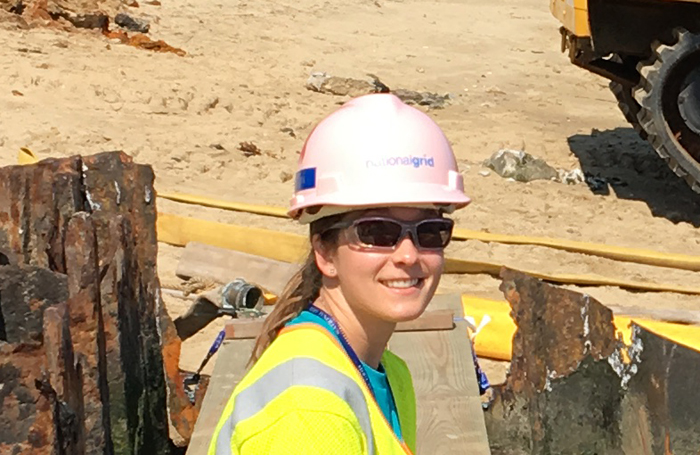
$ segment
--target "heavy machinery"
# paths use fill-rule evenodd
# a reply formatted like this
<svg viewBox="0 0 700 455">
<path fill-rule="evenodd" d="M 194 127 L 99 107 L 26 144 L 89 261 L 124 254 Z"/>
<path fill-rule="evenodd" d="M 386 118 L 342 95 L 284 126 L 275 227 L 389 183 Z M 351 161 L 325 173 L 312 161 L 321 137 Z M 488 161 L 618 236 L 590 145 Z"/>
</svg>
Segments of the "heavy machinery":
<svg viewBox="0 0 700 455">
<path fill-rule="evenodd" d="M 572 63 L 609 79 L 611 88 L 625 117 L 644 139 L 648 141 L 676 174 L 685 180 L 695 191 L 700 193 L 700 0 L 550 0 L 552 14 L 561 21 L 562 51 L 568 53 Z"/>
</svg>

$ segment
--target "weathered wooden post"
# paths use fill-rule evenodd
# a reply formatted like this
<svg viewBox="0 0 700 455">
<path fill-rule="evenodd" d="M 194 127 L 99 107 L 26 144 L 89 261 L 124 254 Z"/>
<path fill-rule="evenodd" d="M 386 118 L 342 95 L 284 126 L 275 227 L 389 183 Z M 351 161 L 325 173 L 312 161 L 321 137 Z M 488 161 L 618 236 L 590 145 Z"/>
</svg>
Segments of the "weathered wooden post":
<svg viewBox="0 0 700 455">
<path fill-rule="evenodd" d="M 170 454 L 174 447 L 172 440 L 188 441 L 197 412 L 184 396 L 178 368 L 180 342 L 162 305 L 156 267 L 157 248 L 154 176 L 150 166 L 138 165 L 122 152 L 110 152 L 82 158 L 50 159 L 28 166 L 12 166 L 0 169 L 0 403 L 0 453 L 57 454 Z M 170 421 L 179 434 L 169 434 Z"/>
</svg>

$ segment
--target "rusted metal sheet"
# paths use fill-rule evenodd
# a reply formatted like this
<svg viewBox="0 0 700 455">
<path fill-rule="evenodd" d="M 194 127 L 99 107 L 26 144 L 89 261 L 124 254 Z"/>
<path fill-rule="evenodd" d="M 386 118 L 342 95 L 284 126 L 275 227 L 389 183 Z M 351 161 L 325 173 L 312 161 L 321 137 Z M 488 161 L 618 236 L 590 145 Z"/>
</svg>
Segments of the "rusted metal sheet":
<svg viewBox="0 0 700 455">
<path fill-rule="evenodd" d="M 700 451 L 700 352 L 680 345 L 637 326 L 633 330 L 632 348 L 634 353 L 635 368 L 630 371 L 629 388 L 623 400 L 623 441 L 626 454 L 697 455 Z"/>
<path fill-rule="evenodd" d="M 611 311 L 589 296 L 559 288 L 518 272 L 504 270 L 501 288 L 512 307 L 512 315 L 518 328 L 513 340 L 513 359 L 505 385 L 494 387 L 494 401 L 485 416 L 493 454 L 622 454 L 619 423 L 622 394 L 621 381 L 608 362 L 608 358 L 616 351 L 617 345 Z"/>
<path fill-rule="evenodd" d="M 635 326 L 630 346 L 626 346 L 616 338 L 610 310 L 589 296 L 550 285 L 519 272 L 503 270 L 501 289 L 512 307 L 512 315 L 518 328 L 513 340 L 513 359 L 505 385 L 494 386 L 494 399 L 485 414 L 492 454 L 528 454 L 697 455 L 700 451 L 700 396 L 697 385 L 700 374 L 700 353 Z"/>
</svg>

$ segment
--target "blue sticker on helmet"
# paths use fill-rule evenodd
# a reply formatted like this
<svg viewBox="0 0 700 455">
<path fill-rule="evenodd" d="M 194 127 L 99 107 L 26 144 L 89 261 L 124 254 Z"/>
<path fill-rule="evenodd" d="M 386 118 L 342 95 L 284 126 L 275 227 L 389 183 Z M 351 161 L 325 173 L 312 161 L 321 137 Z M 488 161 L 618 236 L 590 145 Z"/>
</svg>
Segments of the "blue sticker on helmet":
<svg viewBox="0 0 700 455">
<path fill-rule="evenodd" d="M 316 184 L 316 168 L 308 168 L 300 170 L 296 173 L 295 186 L 295 191 L 300 191 L 315 188 Z"/>
</svg>

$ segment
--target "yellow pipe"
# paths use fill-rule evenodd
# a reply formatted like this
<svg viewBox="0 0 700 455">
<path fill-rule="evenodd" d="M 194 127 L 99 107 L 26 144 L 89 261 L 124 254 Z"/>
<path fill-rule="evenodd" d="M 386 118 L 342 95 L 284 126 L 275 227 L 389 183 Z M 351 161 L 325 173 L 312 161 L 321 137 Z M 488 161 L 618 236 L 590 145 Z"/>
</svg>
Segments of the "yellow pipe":
<svg viewBox="0 0 700 455">
<path fill-rule="evenodd" d="M 232 225 L 161 213 L 157 219 L 158 241 L 184 247 L 189 241 L 194 241 L 231 249 L 287 262 L 301 262 L 308 247 L 308 240 L 300 235 L 269 230 Z M 694 288 L 672 285 L 619 280 L 603 277 L 583 275 L 556 275 L 516 269 L 520 271 L 550 282 L 561 284 L 596 285 L 615 286 L 628 289 L 661 292 L 671 292 L 700 295 L 700 288 Z M 498 277 L 503 264 L 446 258 L 445 273 L 485 273 Z"/>
<path fill-rule="evenodd" d="M 261 205 L 257 205 L 230 201 L 219 200 L 201 196 L 189 195 L 177 193 L 158 192 L 158 197 L 182 203 L 187 203 L 228 210 L 244 212 L 283 218 L 287 218 L 287 212 L 284 208 Z"/>
<path fill-rule="evenodd" d="M 22 165 L 33 164 L 39 161 L 32 151 L 27 148 L 21 147 L 18 156 L 18 164 Z"/>
<path fill-rule="evenodd" d="M 303 261 L 308 247 L 308 242 L 306 238 L 300 235 L 256 228 L 246 227 L 159 213 L 157 219 L 157 229 L 158 241 L 179 246 L 184 246 L 188 243 L 193 241 L 261 256 L 276 260 L 292 263 L 299 263 Z"/>
<path fill-rule="evenodd" d="M 541 246 L 578 253 L 588 254 L 615 260 L 694 271 L 700 271 L 700 257 L 687 255 L 666 253 L 649 250 L 597 244 L 566 240 L 536 237 L 495 234 L 457 228 L 454 232 L 453 238 L 457 240 L 476 240 L 489 243 L 494 243 Z M 287 217 L 285 208 L 225 201 L 205 197 L 174 193 L 159 193 L 157 196 L 179 202 L 197 204 L 212 207 L 278 217 Z"/>
<path fill-rule="evenodd" d="M 512 340 L 517 328 L 510 315 L 511 311 L 509 302 L 486 299 L 462 294 L 463 315 L 473 317 L 477 325 L 487 315 L 491 321 L 481 329 L 474 341 L 475 350 L 478 356 L 499 360 L 508 361 L 512 359 Z M 613 316 L 613 322 L 617 331 L 621 333 L 624 343 L 629 345 L 631 341 L 631 323 L 633 322 L 651 332 L 694 350 L 700 351 L 700 326 L 656 321 L 618 316 Z"/>
</svg>

